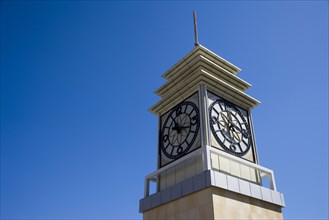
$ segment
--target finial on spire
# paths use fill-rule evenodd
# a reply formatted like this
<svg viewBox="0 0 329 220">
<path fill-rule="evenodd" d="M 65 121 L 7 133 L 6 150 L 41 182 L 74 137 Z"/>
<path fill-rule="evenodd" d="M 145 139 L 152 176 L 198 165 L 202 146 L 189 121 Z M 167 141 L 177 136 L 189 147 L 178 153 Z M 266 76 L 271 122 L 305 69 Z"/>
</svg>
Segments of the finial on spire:
<svg viewBox="0 0 329 220">
<path fill-rule="evenodd" d="M 194 45 L 197 46 L 199 45 L 198 38 L 197 23 L 196 15 L 196 11 L 194 9 L 193 13 L 194 27 L 194 33 L 195 41 Z"/>
</svg>

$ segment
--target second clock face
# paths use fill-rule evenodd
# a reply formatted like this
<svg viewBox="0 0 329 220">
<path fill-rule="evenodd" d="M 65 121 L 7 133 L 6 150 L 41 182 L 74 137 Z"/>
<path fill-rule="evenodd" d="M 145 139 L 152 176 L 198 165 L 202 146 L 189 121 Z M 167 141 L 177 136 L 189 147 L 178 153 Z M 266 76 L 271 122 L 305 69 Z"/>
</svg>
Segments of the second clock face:
<svg viewBox="0 0 329 220">
<path fill-rule="evenodd" d="M 251 132 L 249 122 L 245 112 L 243 115 L 242 111 L 246 111 L 242 109 L 230 102 L 226 100 L 221 98 L 217 98 L 209 107 L 209 112 L 210 126 L 212 133 L 216 140 L 224 150 L 238 156 L 242 156 L 248 153 L 252 145 Z"/>
<path fill-rule="evenodd" d="M 198 107 L 192 102 L 188 101 L 184 101 L 171 110 L 171 111 L 164 121 L 161 131 L 160 140 L 160 145 L 162 153 L 168 158 L 173 159 L 179 158 L 187 153 L 193 144 L 198 134 L 200 124 Z"/>
</svg>

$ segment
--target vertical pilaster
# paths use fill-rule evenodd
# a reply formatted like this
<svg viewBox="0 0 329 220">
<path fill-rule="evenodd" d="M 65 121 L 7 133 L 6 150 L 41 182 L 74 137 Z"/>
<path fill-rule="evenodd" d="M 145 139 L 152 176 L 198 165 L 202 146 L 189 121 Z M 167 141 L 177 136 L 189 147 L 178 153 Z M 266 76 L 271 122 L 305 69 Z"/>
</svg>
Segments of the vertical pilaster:
<svg viewBox="0 0 329 220">
<path fill-rule="evenodd" d="M 202 159 L 203 161 L 203 169 L 204 171 L 210 169 L 210 158 L 207 147 L 210 146 L 209 130 L 209 126 L 208 107 L 208 102 L 206 85 L 204 84 L 200 84 L 198 89 L 199 93 L 199 103 L 201 127 L 201 146 L 203 149 Z"/>
<path fill-rule="evenodd" d="M 198 89 L 199 93 L 199 104 L 201 127 L 201 146 L 204 147 L 208 145 L 209 146 L 210 144 L 208 124 L 207 104 L 207 94 L 206 85 L 202 84 L 200 84 Z"/>
</svg>

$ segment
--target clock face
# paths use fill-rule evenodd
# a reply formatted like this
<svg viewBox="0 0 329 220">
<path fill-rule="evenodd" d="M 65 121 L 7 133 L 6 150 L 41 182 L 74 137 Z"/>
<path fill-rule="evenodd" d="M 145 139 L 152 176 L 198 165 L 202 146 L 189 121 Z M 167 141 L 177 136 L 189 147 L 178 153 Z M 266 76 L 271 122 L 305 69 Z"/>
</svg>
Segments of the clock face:
<svg viewBox="0 0 329 220">
<path fill-rule="evenodd" d="M 187 153 L 190 149 L 195 141 L 196 137 L 197 137 L 200 125 L 199 114 L 198 107 L 193 102 L 189 101 L 184 101 L 173 108 L 166 118 L 162 126 L 160 133 L 160 147 L 163 154 L 168 158 L 173 159 L 177 159 L 181 157 Z"/>
<path fill-rule="evenodd" d="M 252 145 L 251 132 L 247 117 L 246 116 L 246 111 L 242 109 L 230 102 L 222 98 L 218 98 L 210 105 L 209 110 L 210 126 L 212 133 L 216 140 L 220 145 L 223 149 L 235 155 L 240 156 L 247 154 Z M 244 111 L 244 114 L 241 112 Z"/>
</svg>

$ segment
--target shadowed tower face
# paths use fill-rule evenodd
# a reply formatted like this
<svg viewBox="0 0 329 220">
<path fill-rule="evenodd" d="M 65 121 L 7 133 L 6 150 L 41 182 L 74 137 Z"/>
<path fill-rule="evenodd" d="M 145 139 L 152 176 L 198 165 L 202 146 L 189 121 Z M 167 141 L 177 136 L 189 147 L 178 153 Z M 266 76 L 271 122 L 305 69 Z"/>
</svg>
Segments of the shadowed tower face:
<svg viewBox="0 0 329 220">
<path fill-rule="evenodd" d="M 145 177 L 145 190 L 144 197 L 140 201 L 140 210 L 143 214 L 144 219 L 206 219 L 283 219 L 281 210 L 284 205 L 283 194 L 277 191 L 275 183 L 273 171 L 259 165 L 252 123 L 251 110 L 258 105 L 259 101 L 244 93 L 251 85 L 237 76 L 240 69 L 211 51 L 199 44 L 197 37 L 196 20 L 194 20 L 195 28 L 195 48 L 161 76 L 168 81 L 154 92 L 162 98 L 159 102 L 148 110 L 159 118 L 158 155 L 158 161 L 157 170 Z M 155 192 L 150 193 L 150 184 L 155 184 Z"/>
</svg>

